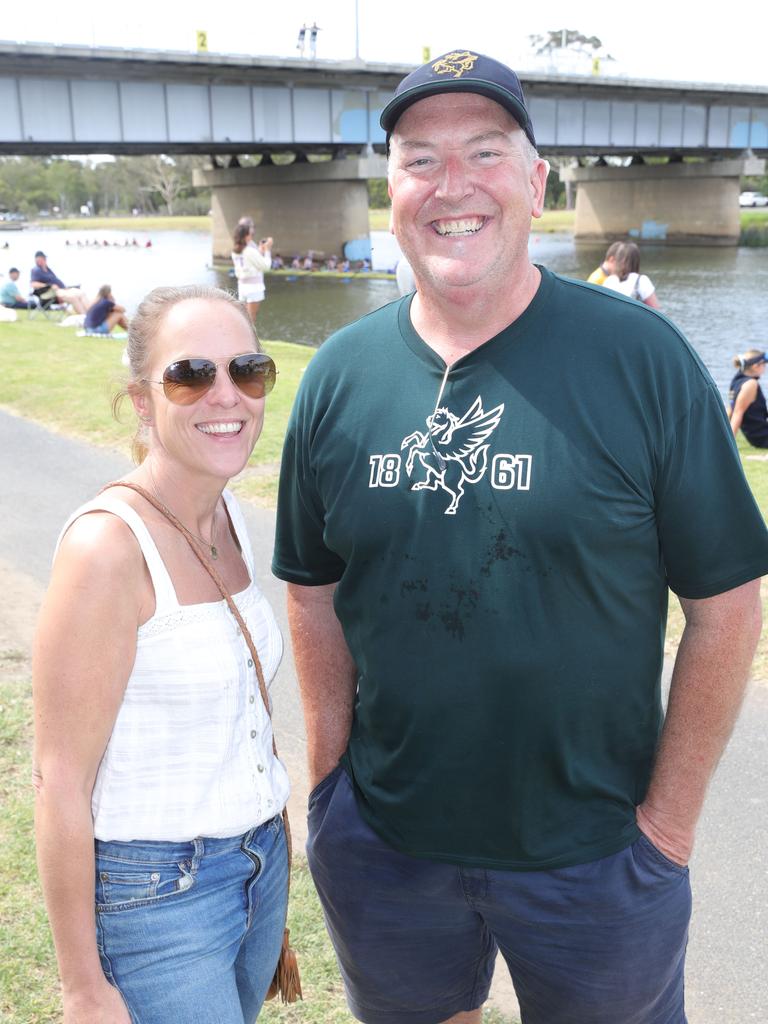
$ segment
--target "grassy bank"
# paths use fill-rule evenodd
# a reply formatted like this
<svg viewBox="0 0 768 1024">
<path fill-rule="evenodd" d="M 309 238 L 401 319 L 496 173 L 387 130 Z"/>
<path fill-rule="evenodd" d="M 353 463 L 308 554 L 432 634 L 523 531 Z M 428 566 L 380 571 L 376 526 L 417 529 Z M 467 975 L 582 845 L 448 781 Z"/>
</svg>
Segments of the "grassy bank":
<svg viewBox="0 0 768 1024">
<path fill-rule="evenodd" d="M 29 223 L 29 227 L 77 231 L 88 230 L 161 231 L 165 230 L 211 232 L 212 218 L 208 216 L 159 216 L 133 217 L 106 217 L 47 219 Z M 740 217 L 742 245 L 768 245 L 768 208 L 751 210 L 741 210 Z M 545 210 L 541 218 L 532 220 L 531 229 L 537 233 L 572 232 L 574 228 L 575 210 Z M 369 230 L 384 231 L 389 229 L 390 213 L 388 209 L 369 209 Z"/>
<path fill-rule="evenodd" d="M 30 227 L 73 231 L 90 230 L 159 231 L 171 230 L 178 231 L 211 232 L 212 219 L 209 215 L 172 216 L 149 216 L 46 218 L 29 224 Z"/>
<path fill-rule="evenodd" d="M 741 226 L 740 245 L 750 247 L 768 247 L 768 206 L 766 208 L 742 210 L 740 218 Z"/>
<path fill-rule="evenodd" d="M 95 217 L 47 218 L 29 223 L 29 227 L 76 231 L 86 230 L 161 231 L 165 230 L 210 232 L 212 227 L 212 218 L 208 216 L 158 216 L 121 217 Z M 532 221 L 532 230 L 545 232 L 560 231 L 568 231 L 573 229 L 574 211 L 547 210 L 541 219 Z M 390 211 L 388 209 L 369 209 L 369 230 L 389 230 Z"/>
</svg>

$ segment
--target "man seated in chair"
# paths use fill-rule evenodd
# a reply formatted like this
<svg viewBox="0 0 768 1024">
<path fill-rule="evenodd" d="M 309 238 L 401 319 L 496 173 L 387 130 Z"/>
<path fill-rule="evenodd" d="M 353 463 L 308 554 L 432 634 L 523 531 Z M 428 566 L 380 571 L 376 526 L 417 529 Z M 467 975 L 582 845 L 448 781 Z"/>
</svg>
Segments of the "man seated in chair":
<svg viewBox="0 0 768 1024">
<path fill-rule="evenodd" d="M 77 314 L 86 314 L 89 304 L 84 292 L 78 287 L 68 287 L 59 279 L 48 265 L 45 253 L 39 250 L 35 254 L 35 266 L 31 272 L 31 287 L 33 292 L 40 300 L 42 305 L 50 305 L 52 300 L 58 303 L 66 303 L 72 306 Z"/>
</svg>

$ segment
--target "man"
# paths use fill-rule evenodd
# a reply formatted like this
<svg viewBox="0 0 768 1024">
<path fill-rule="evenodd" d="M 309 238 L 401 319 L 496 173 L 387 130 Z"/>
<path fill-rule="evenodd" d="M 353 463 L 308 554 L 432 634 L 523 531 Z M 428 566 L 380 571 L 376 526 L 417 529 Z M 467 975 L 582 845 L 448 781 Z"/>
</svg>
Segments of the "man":
<svg viewBox="0 0 768 1024">
<path fill-rule="evenodd" d="M 289 612 L 306 719 L 311 782 L 308 854 L 354 1014 L 369 1024 L 476 1024 L 499 948 L 510 968 L 526 1024 L 683 1024 L 683 970 L 690 896 L 686 865 L 709 779 L 732 729 L 760 628 L 759 575 L 768 569 L 768 534 L 745 482 L 721 399 L 700 361 L 674 326 L 651 309 L 534 266 L 528 259 L 529 219 L 542 213 L 547 166 L 536 154 L 533 128 L 515 72 L 487 57 L 458 50 L 404 78 L 380 119 L 390 141 L 389 183 L 394 234 L 415 272 L 417 290 L 339 332 L 318 351 L 305 374 L 288 430 L 283 463 L 274 572 L 289 583 Z M 681 597 L 687 619 L 662 731 L 660 688 L 668 585 Z"/>
<path fill-rule="evenodd" d="M 86 314 L 89 304 L 84 292 L 78 287 L 68 287 L 59 279 L 48 265 L 45 253 L 39 250 L 35 254 L 35 266 L 31 272 L 31 288 L 44 302 L 54 297 L 56 302 L 67 303 L 72 306 L 77 314 Z"/>
<path fill-rule="evenodd" d="M 19 289 L 17 284 L 20 274 L 18 268 L 12 267 L 9 270 L 9 280 L 5 282 L 0 290 L 0 304 L 6 307 L 14 309 L 29 309 L 29 303 L 23 297 Z"/>
<path fill-rule="evenodd" d="M 616 258 L 622 243 L 620 242 L 614 242 L 608 248 L 602 262 L 590 275 L 587 279 L 588 283 L 603 285 L 608 277 L 616 273 Z"/>
</svg>

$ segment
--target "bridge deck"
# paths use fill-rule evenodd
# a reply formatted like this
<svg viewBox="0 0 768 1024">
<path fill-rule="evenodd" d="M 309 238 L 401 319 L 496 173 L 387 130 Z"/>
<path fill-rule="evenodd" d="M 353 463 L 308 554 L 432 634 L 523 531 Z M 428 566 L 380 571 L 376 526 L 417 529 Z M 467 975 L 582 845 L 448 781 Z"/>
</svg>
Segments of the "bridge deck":
<svg viewBox="0 0 768 1024">
<path fill-rule="evenodd" d="M 370 147 L 382 152 L 386 141 L 377 121 L 395 86 L 410 66 L 328 61 L 55 46 L 25 46 L 0 42 L 0 108 L 5 112 L 0 130 L 0 153 L 168 153 L 359 152 Z M 594 154 L 631 153 L 729 155 L 747 150 L 768 154 L 768 89 L 585 76 L 521 74 L 540 148 L 547 154 Z"/>
</svg>

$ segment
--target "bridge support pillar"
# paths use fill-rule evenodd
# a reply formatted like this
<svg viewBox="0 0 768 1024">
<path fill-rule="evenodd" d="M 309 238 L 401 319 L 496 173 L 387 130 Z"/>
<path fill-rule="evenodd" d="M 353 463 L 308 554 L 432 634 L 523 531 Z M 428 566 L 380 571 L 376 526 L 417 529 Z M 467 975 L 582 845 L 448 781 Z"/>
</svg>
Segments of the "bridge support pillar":
<svg viewBox="0 0 768 1024">
<path fill-rule="evenodd" d="M 212 187 L 213 253 L 216 258 L 229 259 L 231 252 L 233 232 L 239 219 L 246 215 L 254 220 L 256 237 L 274 236 L 275 248 L 284 258 L 314 250 L 328 254 L 342 255 L 344 243 L 369 236 L 367 179 L 386 176 L 386 159 L 376 155 L 318 162 L 297 162 L 285 165 L 270 164 L 257 166 L 196 171 L 194 177 L 195 185 Z"/>
<path fill-rule="evenodd" d="M 567 168 L 560 172 L 562 180 L 577 184 L 574 234 L 576 239 L 587 241 L 611 241 L 627 237 L 643 241 L 675 245 L 737 245 L 740 233 L 739 204 L 740 176 L 764 173 L 765 161 L 754 157 L 696 163 L 636 164 L 626 167 L 599 166 Z"/>
</svg>

